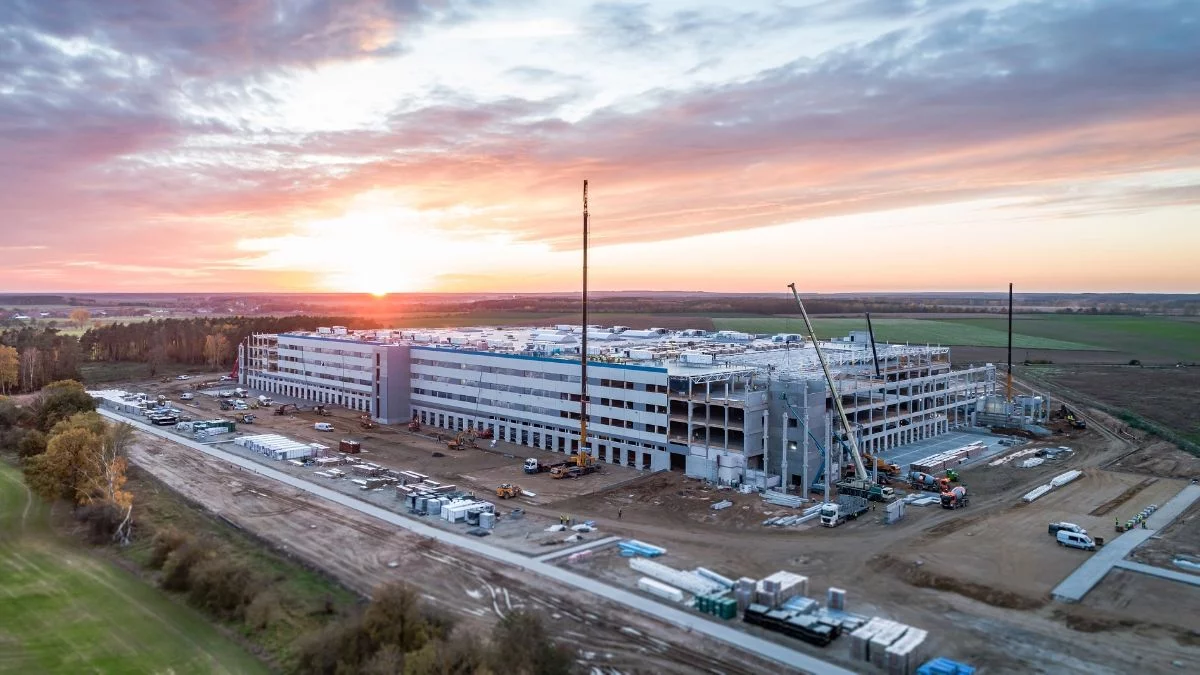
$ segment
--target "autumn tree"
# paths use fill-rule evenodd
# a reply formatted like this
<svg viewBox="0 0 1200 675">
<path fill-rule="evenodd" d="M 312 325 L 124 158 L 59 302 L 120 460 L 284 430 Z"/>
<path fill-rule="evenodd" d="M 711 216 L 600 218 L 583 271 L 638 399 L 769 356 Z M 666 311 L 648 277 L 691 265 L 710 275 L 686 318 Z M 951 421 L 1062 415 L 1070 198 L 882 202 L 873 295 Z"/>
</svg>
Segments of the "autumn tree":
<svg viewBox="0 0 1200 675">
<path fill-rule="evenodd" d="M 26 481 L 34 492 L 47 501 L 62 499 L 70 501 L 77 506 L 111 509 L 120 520 L 113 524 L 112 537 L 121 544 L 129 543 L 132 518 L 133 495 L 125 489 L 127 465 L 126 452 L 133 438 L 132 427 L 126 424 L 109 425 L 96 412 L 83 412 L 61 421 L 53 427 L 45 452 L 28 458 L 25 468 Z"/>
<path fill-rule="evenodd" d="M 20 383 L 20 354 L 16 348 L 6 345 L 0 345 L 0 394 L 6 395 Z"/>
<path fill-rule="evenodd" d="M 221 365 L 225 360 L 229 347 L 229 342 L 224 334 L 210 334 L 206 338 L 204 348 L 204 355 L 206 363 L 211 367 L 215 369 Z"/>
<path fill-rule="evenodd" d="M 91 315 L 89 311 L 83 308 L 79 308 L 72 311 L 69 316 L 71 320 L 77 327 L 82 328 L 86 326 L 91 319 Z"/>
<path fill-rule="evenodd" d="M 59 422 L 70 418 L 78 413 L 95 411 L 96 405 L 95 401 L 78 381 L 64 380 L 52 383 L 43 388 L 33 406 L 34 420 L 36 427 L 48 433 Z"/>
</svg>

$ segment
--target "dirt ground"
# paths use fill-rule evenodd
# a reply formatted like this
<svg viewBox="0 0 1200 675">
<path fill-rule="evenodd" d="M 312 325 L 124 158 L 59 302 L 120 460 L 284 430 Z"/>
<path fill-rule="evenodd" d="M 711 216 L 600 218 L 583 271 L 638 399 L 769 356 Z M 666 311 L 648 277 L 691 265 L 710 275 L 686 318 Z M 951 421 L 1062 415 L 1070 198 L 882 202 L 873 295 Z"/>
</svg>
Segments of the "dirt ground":
<svg viewBox="0 0 1200 675">
<path fill-rule="evenodd" d="M 1200 604 L 1193 602 L 1173 602 L 1171 598 L 1178 598 L 1181 591 L 1180 583 L 1127 570 L 1115 569 L 1107 575 L 1105 581 L 1083 599 L 1079 605 L 1088 611 L 1065 612 L 1069 623 L 1079 630 L 1100 632 L 1118 627 L 1140 634 L 1149 626 L 1171 626 L 1179 631 L 1181 646 L 1187 646 L 1194 658 L 1200 648 Z"/>
<path fill-rule="evenodd" d="M 1153 476 L 1163 476 L 1190 479 L 1200 477 L 1200 458 L 1184 452 L 1173 444 L 1166 441 L 1149 440 L 1145 447 L 1137 452 L 1121 458 L 1111 465 L 1111 469 Z"/>
<path fill-rule="evenodd" d="M 1030 375 L 1117 409 L 1127 410 L 1151 421 L 1156 422 L 1200 443 L 1200 420 L 1195 413 L 1196 393 L 1200 391 L 1200 367 L 1179 367 L 1082 366 L 1042 367 L 1026 370 Z"/>
<path fill-rule="evenodd" d="M 1182 557 L 1200 564 L 1200 502 L 1197 502 L 1160 533 L 1138 548 L 1130 556 L 1133 560 L 1174 570 L 1187 572 L 1172 564 L 1174 559 Z M 1200 626 L 1200 620 L 1193 625 Z"/>
<path fill-rule="evenodd" d="M 777 666 L 757 662 L 751 656 L 706 642 L 702 645 L 680 630 L 595 600 L 585 605 L 572 599 L 572 591 L 509 566 L 499 566 L 420 536 L 390 526 L 336 504 L 321 500 L 174 444 L 145 436 L 131 451 L 131 459 L 186 496 L 230 522 L 280 545 L 281 549 L 335 576 L 349 587 L 365 594 L 382 582 L 400 579 L 421 589 L 426 600 L 483 629 L 510 611 L 529 607 L 547 613 L 557 636 L 575 639 L 588 665 L 633 673 L 679 673 L 714 672 L 749 674 L 780 671 Z"/>
<path fill-rule="evenodd" d="M 1200 610 L 1200 595 L 1176 585 L 1140 584 L 1145 597 L 1126 601 L 1111 574 L 1079 607 L 1052 603 L 1049 590 L 1086 559 L 1087 553 L 1055 546 L 1045 526 L 1056 519 L 1077 522 L 1099 536 L 1112 537 L 1111 519 L 1126 519 L 1150 503 L 1163 504 L 1185 481 L 1171 478 L 1162 449 L 1152 440 L 1140 448 L 1102 424 L 1072 438 L 1056 438 L 1048 445 L 1067 445 L 1077 450 L 1071 458 L 1034 467 L 973 465 L 959 471 L 971 494 L 971 505 L 961 510 L 909 506 L 906 518 L 895 525 L 882 525 L 880 510 L 834 530 L 811 526 L 783 529 L 763 527 L 761 521 L 789 510 L 764 504 L 758 496 L 717 489 L 674 473 L 645 474 L 611 466 L 604 475 L 566 482 L 521 474 L 519 460 L 534 450 L 499 445 L 497 453 L 474 450 L 451 454 L 438 444 L 401 430 L 357 431 L 357 418 L 345 412 L 331 419 L 340 432 L 326 435 L 311 430 L 316 417 L 272 418 L 254 428 L 327 444 L 346 435 L 361 439 L 369 461 L 415 470 L 484 492 L 503 482 L 515 482 L 539 494 L 523 503 L 531 529 L 555 522 L 561 513 L 596 521 L 602 534 L 635 537 L 669 549 L 661 562 L 683 570 L 703 566 L 730 577 L 759 577 L 784 568 L 810 577 L 809 596 L 820 599 L 829 585 L 847 589 L 849 611 L 892 618 L 929 630 L 931 653 L 964 660 L 989 672 L 1162 672 L 1183 654 L 1192 661 L 1200 657 L 1193 636 L 1173 622 L 1151 620 L 1139 607 L 1182 607 L 1181 615 Z M 367 588 L 390 572 L 385 563 L 394 560 L 430 593 L 488 620 L 495 615 L 490 587 L 504 586 L 513 602 L 567 603 L 539 580 L 488 577 L 486 563 L 463 563 L 458 552 L 436 550 L 430 555 L 395 532 L 361 533 L 339 521 L 290 523 L 290 514 L 317 509 L 280 505 L 278 498 L 241 492 L 218 474 L 198 498 L 243 513 L 257 504 L 281 513 L 261 527 L 320 561 L 345 537 L 362 538 L 345 546 L 346 559 L 329 560 L 335 572 Z M 561 565 L 631 588 L 638 577 L 610 547 Z M 1019 495 L 1073 467 L 1084 471 L 1084 477 L 1026 506 Z M 844 660 L 848 648 L 842 639 L 822 651 L 779 637 L 793 647 Z M 438 573 L 443 557 L 473 570 L 460 578 Z M 731 508 L 713 512 L 711 504 L 725 498 L 735 503 Z M 1190 528 L 1163 541 L 1196 539 Z M 189 474 L 185 469 L 175 480 L 186 487 Z M 534 554 L 534 543 L 514 542 Z M 1131 466 L 1159 474 L 1133 473 Z M 482 594 L 477 603 L 466 589 Z M 322 506 L 316 513 L 339 513 Z"/>
</svg>

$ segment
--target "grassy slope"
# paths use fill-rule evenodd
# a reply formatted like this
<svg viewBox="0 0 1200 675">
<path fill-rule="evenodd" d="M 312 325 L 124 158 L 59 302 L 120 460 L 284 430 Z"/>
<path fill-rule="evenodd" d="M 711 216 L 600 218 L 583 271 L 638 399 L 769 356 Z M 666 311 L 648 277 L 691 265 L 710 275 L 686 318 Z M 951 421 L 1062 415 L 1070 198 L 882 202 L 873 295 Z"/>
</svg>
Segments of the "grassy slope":
<svg viewBox="0 0 1200 675">
<path fill-rule="evenodd" d="M 222 635 L 194 610 L 170 601 L 161 592 L 117 568 L 55 538 L 49 528 L 47 508 L 25 490 L 19 471 L 0 461 L 0 594 L 3 598 L 0 614 L 0 672 L 45 673 L 261 673 L 266 671 L 256 659 Z"/>
<path fill-rule="evenodd" d="M 1200 361 L 1200 321 L 1162 317 L 1042 315 L 1028 315 L 1014 317 L 1014 332 L 1043 338 L 1077 340 L 1105 349 L 1131 354 L 1138 358 L 1189 362 Z M 992 330 L 1006 330 L 1006 319 L 999 317 L 952 319 L 953 323 L 971 327 Z"/>
<path fill-rule="evenodd" d="M 872 317 L 876 340 L 897 343 L 961 345 L 999 347 L 1007 344 L 1006 330 L 983 325 L 977 326 L 954 320 Z M 716 318 L 714 323 L 718 330 L 736 330 L 757 333 L 804 332 L 802 320 L 796 317 L 782 317 L 752 318 Z M 1080 341 L 1026 334 L 1017 331 L 1014 337 L 1014 345 L 1019 348 L 1088 350 L 1099 348 Z M 851 330 L 866 330 L 866 319 L 818 318 L 813 321 L 818 336 L 822 338 L 844 336 Z"/>
</svg>

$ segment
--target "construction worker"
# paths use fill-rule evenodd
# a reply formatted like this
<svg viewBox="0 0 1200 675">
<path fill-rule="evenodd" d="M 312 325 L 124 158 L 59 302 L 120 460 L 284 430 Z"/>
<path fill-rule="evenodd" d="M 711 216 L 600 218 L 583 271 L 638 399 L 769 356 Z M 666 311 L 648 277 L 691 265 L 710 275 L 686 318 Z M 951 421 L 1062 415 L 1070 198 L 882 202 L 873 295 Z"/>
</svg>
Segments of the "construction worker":
<svg viewBox="0 0 1200 675">
<path fill-rule="evenodd" d="M 619 508 L 618 511 L 618 519 L 620 520 L 621 518 L 623 509 Z"/>
</svg>

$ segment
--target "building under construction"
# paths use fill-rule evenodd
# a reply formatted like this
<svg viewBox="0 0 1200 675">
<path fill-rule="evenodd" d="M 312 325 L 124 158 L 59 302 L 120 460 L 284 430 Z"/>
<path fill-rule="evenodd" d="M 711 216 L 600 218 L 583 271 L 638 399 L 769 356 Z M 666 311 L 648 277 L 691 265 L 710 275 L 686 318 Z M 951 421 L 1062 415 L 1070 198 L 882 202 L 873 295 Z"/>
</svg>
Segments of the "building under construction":
<svg viewBox="0 0 1200 675">
<path fill-rule="evenodd" d="M 781 475 L 794 485 L 842 461 L 842 444 L 835 436 L 833 400 L 812 346 L 797 334 L 758 336 L 743 333 L 588 326 L 588 450 L 601 462 L 652 470 L 674 470 L 724 483 L 756 482 Z M 466 328 L 449 330 L 397 330 L 351 331 L 334 327 L 311 332 L 252 336 L 239 350 L 241 384 L 257 389 L 362 411 L 385 423 L 401 423 L 415 417 L 424 425 L 449 430 L 490 429 L 498 440 L 569 454 L 579 446 L 581 326 L 562 325 L 539 329 Z M 877 453 L 973 424 L 978 399 L 996 394 L 996 371 L 993 365 L 952 370 L 947 347 L 875 344 L 862 332 L 821 344 L 854 433 L 863 452 Z"/>
</svg>

